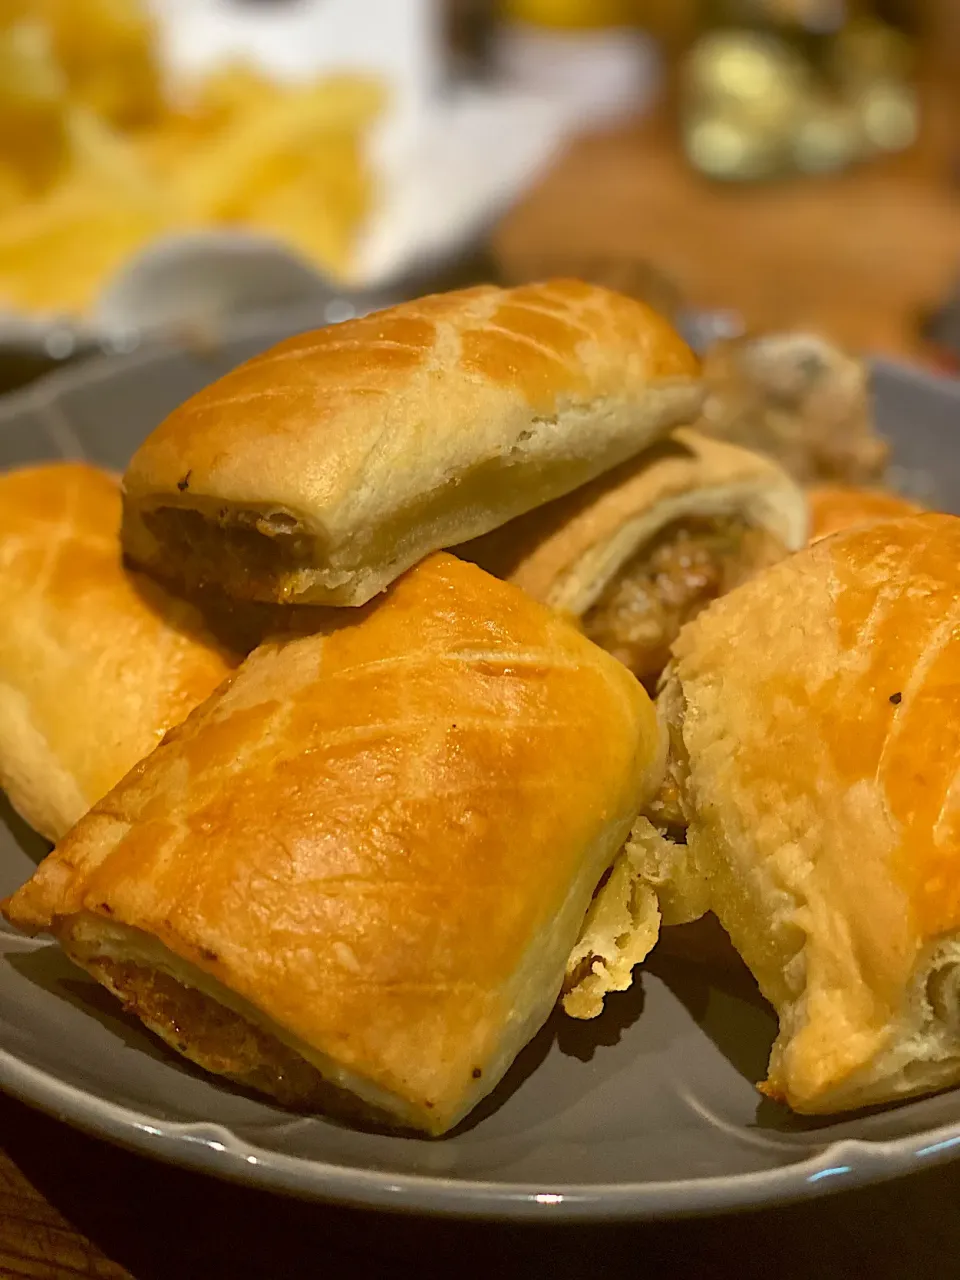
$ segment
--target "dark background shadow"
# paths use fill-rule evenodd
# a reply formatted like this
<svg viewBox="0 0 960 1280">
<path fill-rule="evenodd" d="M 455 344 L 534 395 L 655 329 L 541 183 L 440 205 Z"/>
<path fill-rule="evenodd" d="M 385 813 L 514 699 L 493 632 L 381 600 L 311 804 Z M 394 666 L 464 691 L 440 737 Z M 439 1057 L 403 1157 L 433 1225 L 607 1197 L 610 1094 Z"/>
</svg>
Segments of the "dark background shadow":
<svg viewBox="0 0 960 1280">
<path fill-rule="evenodd" d="M 591 1061 L 599 1048 L 616 1046 L 626 1030 L 641 1016 L 644 1005 L 643 974 L 637 968 L 631 987 L 624 992 L 617 992 L 607 998 L 602 1014 L 596 1018 L 588 1020 L 572 1019 L 557 1009 L 552 1016 L 557 1025 L 557 1040 L 560 1051 L 585 1063 Z"/>
<path fill-rule="evenodd" d="M 564 1055 L 575 1057 L 582 1062 L 589 1062 L 599 1047 L 615 1045 L 625 1029 L 639 1017 L 643 1006 L 642 985 L 639 980 L 617 1002 L 612 1001 L 601 1017 L 588 1021 L 578 1021 L 567 1017 L 558 1006 L 539 1033 L 525 1046 L 495 1089 L 475 1107 L 471 1113 L 449 1136 L 467 1132 L 500 1108 L 540 1066 L 555 1044 Z"/>
<path fill-rule="evenodd" d="M 725 970 L 710 966 L 709 972 L 695 962 L 673 957 L 663 957 L 654 952 L 644 967 L 659 978 L 739 1073 L 752 1084 L 764 1077 L 770 1048 L 777 1032 L 777 1020 L 774 1011 L 764 999 L 746 968 Z"/>
</svg>

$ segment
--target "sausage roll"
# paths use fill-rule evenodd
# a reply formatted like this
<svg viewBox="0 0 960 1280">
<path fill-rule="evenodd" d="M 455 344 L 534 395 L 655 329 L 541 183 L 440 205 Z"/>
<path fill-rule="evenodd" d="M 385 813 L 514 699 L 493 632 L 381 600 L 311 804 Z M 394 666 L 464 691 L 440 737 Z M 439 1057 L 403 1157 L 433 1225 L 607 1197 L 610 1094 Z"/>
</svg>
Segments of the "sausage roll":
<svg viewBox="0 0 960 1280">
<path fill-rule="evenodd" d="M 125 547 L 134 561 L 187 584 L 213 583 L 237 599 L 360 606 L 430 551 L 468 540 L 583 484 L 697 414 L 702 400 L 696 359 L 668 324 L 642 303 L 578 281 L 555 281 L 508 290 L 487 286 L 420 299 L 374 315 L 289 339 L 240 367 L 178 408 L 141 446 L 125 475 Z"/>
<path fill-rule="evenodd" d="M 776 566 L 704 612 L 679 637 L 665 690 L 688 825 L 686 863 L 699 881 L 700 904 L 712 908 L 780 1017 L 763 1092 L 803 1113 L 832 1113 L 942 1088 L 960 1082 L 960 728 L 957 712 L 960 669 L 960 518 L 926 514 L 844 530 Z"/>
<path fill-rule="evenodd" d="M 49 839 L 57 839 L 229 674 L 241 657 L 215 640 L 196 608 L 172 596 L 142 575 L 124 571 L 120 546 L 121 497 L 117 479 L 83 463 L 52 463 L 0 474 L 0 783 L 23 818 Z"/>
<path fill-rule="evenodd" d="M 740 448 L 707 439 L 692 430 L 681 430 L 575 493 L 535 511 L 456 551 L 552 606 L 577 618 L 586 635 L 624 662 L 652 690 L 669 654 L 669 647 L 682 626 L 709 601 L 806 542 L 807 508 L 803 492 L 776 464 Z"/>
<path fill-rule="evenodd" d="M 234 676 L 88 814 L 3 908 L 10 921 L 29 931 L 52 931 L 66 950 L 170 1045 L 200 1065 L 298 1107 L 345 1108 L 434 1135 L 450 1129 L 492 1088 L 550 1011 L 596 883 L 612 861 L 663 766 L 654 706 L 629 672 L 550 611 L 473 566 L 439 553 L 418 565 L 366 610 L 340 610 L 314 635 L 259 646 Z"/>
</svg>

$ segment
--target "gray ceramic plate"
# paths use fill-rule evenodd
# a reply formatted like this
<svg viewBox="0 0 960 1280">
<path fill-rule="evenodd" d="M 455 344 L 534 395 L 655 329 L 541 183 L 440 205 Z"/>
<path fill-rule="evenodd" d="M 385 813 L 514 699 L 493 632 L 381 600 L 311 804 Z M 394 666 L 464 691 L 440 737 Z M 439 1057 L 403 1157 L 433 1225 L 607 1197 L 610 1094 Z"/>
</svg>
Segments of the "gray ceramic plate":
<svg viewBox="0 0 960 1280">
<path fill-rule="evenodd" d="M 428 1212 L 536 1219 L 638 1218 L 697 1213 L 802 1197 L 903 1173 L 960 1151 L 960 1091 L 836 1121 L 803 1122 L 758 1096 L 752 1083 L 761 1078 L 774 1030 L 772 1013 L 748 983 L 658 958 L 629 993 L 614 998 L 600 1020 L 581 1025 L 556 1017 L 526 1050 L 496 1094 L 452 1137 L 434 1142 L 352 1131 L 322 1119 L 298 1117 L 205 1078 L 164 1050 L 51 945 L 18 937 L 9 930 L 0 933 L 0 1086 L 21 1098 L 93 1133 L 172 1162 L 303 1196 Z M 67 371 L 0 405 L 0 467 L 69 454 L 119 468 L 142 437 L 179 401 L 282 333 L 257 331 L 205 356 L 157 352 Z M 934 477 L 925 497 L 960 510 L 960 455 L 952 435 L 960 426 L 960 387 L 885 365 L 875 371 L 879 416 L 908 478 Z M 10 892 L 28 876 L 46 847 L 6 810 L 0 828 L 0 893 Z"/>
</svg>

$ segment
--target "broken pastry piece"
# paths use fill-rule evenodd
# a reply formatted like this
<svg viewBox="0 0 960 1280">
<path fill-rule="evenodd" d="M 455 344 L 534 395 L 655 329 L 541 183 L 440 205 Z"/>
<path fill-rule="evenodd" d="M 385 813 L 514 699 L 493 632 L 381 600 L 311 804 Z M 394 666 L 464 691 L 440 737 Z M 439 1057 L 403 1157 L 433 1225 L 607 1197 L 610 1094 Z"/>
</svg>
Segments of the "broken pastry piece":
<svg viewBox="0 0 960 1280">
<path fill-rule="evenodd" d="M 642 303 L 579 281 L 556 280 L 507 290 L 486 286 L 429 297 L 287 340 L 236 369 L 177 408 L 141 445 L 125 474 L 124 548 L 136 563 L 190 588 L 214 585 L 238 600 L 360 606 L 431 551 L 467 541 L 594 478 L 698 414 L 702 403 L 698 361 L 668 323 Z"/>
<path fill-rule="evenodd" d="M 0 780 L 14 808 L 33 827 L 52 841 L 59 838 L 175 725 L 214 690 L 240 662 L 242 655 L 217 641 L 200 612 L 141 575 L 124 570 L 120 545 L 121 497 L 117 478 L 80 462 L 56 462 L 0 474 Z"/>
<path fill-rule="evenodd" d="M 695 425 L 699 431 L 775 458 L 800 484 L 837 483 L 866 486 L 881 480 L 887 465 L 889 449 L 874 428 L 866 365 L 820 337 L 802 332 L 742 337 L 713 345 L 704 358 L 703 373 L 707 394 L 703 415 Z"/>
<path fill-rule="evenodd" d="M 802 491 L 777 465 L 750 452 L 706 438 L 691 430 L 678 428 L 671 437 L 581 489 L 455 551 L 526 590 L 530 595 L 575 618 L 587 636 L 620 659 L 652 691 L 680 627 L 713 599 L 806 543 L 808 511 Z"/>
<path fill-rule="evenodd" d="M 603 1010 L 605 995 L 631 987 L 634 968 L 646 958 L 659 939 L 661 927 L 685 924 L 699 919 L 707 908 L 706 888 L 696 868 L 688 862 L 686 845 L 666 839 L 646 818 L 641 817 L 593 900 L 581 934 L 568 959 L 564 984 L 563 1009 L 572 1018 L 587 1020 L 598 1016 Z"/>
<path fill-rule="evenodd" d="M 960 866 L 958 688 L 960 673 L 960 518 L 927 513 L 841 531 L 769 570 L 700 615 L 679 637 L 664 689 L 681 743 L 682 807 L 687 819 L 685 860 L 704 889 L 702 904 L 712 909 L 780 1017 L 763 1092 L 802 1113 L 833 1113 L 945 1088 L 960 1082 Z"/>
<path fill-rule="evenodd" d="M 238 672 L 78 824 L 25 886 L 3 905 L 8 919 L 26 931 L 52 931 L 66 951 L 172 1047 L 201 1066 L 298 1107 L 335 1109 L 436 1135 L 451 1129 L 491 1090 L 552 1009 L 595 887 L 621 847 L 639 808 L 659 783 L 664 751 L 653 706 L 632 675 L 558 616 L 470 564 L 442 554 L 426 559 L 365 610 L 338 610 L 315 635 L 260 646 Z"/>
<path fill-rule="evenodd" d="M 687 819 L 684 806 L 687 772 L 681 729 L 681 706 L 674 687 L 668 684 L 658 699 L 658 716 L 667 747 L 667 759 L 661 785 L 634 826 L 608 877 L 599 887 L 579 938 L 568 961 L 564 986 L 563 1010 L 571 1017 L 588 1020 L 601 1014 L 607 994 L 631 987 L 634 971 L 663 936 L 668 938 L 678 925 L 695 926 L 709 909 L 707 886 L 685 843 Z M 697 947 L 688 927 L 685 941 Z"/>
</svg>

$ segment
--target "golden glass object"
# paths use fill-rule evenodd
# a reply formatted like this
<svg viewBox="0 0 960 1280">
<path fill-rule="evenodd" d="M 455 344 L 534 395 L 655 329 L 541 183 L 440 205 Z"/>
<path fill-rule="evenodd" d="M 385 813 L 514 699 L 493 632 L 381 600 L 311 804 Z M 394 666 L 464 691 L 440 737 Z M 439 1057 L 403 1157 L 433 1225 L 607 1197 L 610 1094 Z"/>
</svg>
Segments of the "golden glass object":
<svg viewBox="0 0 960 1280">
<path fill-rule="evenodd" d="M 637 18 L 636 0 L 500 0 L 499 9 L 500 16 L 507 20 L 524 22 L 539 26 L 580 30 L 631 25 Z"/>
<path fill-rule="evenodd" d="M 727 180 L 754 180 L 791 174 L 831 172 L 879 152 L 900 150 L 915 141 L 918 122 L 916 94 L 912 80 L 913 48 L 903 34 L 870 14 L 851 17 L 844 5 L 833 0 L 731 0 L 714 6 L 707 27 L 688 52 L 681 73 L 681 115 L 683 146 L 692 164 L 706 175 Z"/>
</svg>

